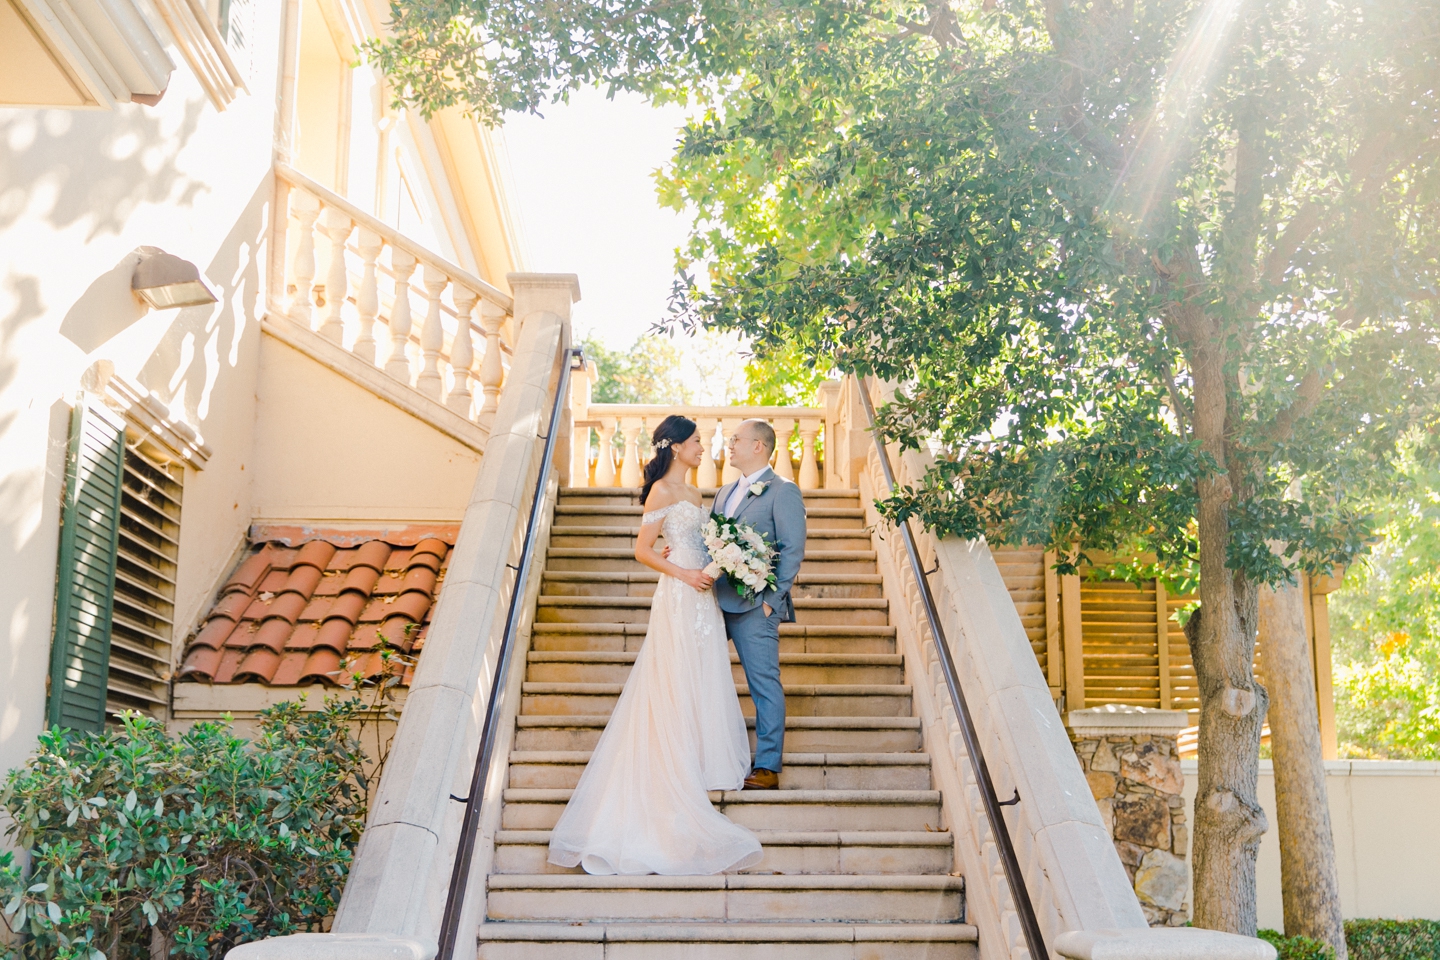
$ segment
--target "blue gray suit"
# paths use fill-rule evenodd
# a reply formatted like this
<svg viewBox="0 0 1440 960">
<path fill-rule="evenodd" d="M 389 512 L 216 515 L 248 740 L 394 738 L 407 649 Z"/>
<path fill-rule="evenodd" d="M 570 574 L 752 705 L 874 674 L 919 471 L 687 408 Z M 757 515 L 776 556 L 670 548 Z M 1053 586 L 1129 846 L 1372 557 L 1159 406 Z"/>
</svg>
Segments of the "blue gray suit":
<svg viewBox="0 0 1440 960">
<path fill-rule="evenodd" d="M 733 515 L 773 541 L 778 552 L 774 568 L 777 582 L 775 588 L 749 598 L 741 598 L 724 574 L 716 582 L 714 587 L 730 638 L 735 645 L 756 711 L 757 745 L 753 767 L 780 772 L 785 728 L 785 703 L 779 663 L 779 624 L 796 620 L 790 592 L 803 558 L 806 536 L 806 515 L 802 494 L 795 483 L 781 479 L 767 469 L 756 482 L 767 484 L 762 494 L 746 494 Z M 711 512 L 721 516 L 734 488 L 734 483 L 722 487 L 715 499 Z M 768 604 L 773 612 L 766 617 L 762 604 Z"/>
</svg>

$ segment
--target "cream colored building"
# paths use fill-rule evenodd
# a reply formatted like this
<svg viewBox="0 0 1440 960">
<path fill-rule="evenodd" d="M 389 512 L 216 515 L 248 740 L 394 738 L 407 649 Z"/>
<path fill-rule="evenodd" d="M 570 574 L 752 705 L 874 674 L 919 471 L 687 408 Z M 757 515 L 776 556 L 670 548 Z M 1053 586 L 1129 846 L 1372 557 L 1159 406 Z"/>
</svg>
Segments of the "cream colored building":
<svg viewBox="0 0 1440 960">
<path fill-rule="evenodd" d="M 23 761 L 58 700 L 51 674 L 71 676 L 76 709 L 96 718 L 93 606 L 100 593 L 84 582 L 87 558 L 104 567 L 104 533 L 115 535 L 115 628 L 105 682 L 109 704 L 171 717 L 172 679 L 185 640 L 247 545 L 252 526 L 389 530 L 459 521 L 487 434 L 486 384 L 493 408 L 511 335 L 506 275 L 523 267 L 507 193 L 503 147 L 496 137 L 462 116 L 396 112 L 376 70 L 357 64 L 357 46 L 377 34 L 389 11 L 381 0 L 0 0 L 0 571 L 0 771 Z M 215 302 L 157 310 L 131 290 L 146 247 L 192 263 Z M 67 477 L 78 492 L 123 459 L 119 498 L 93 516 L 91 501 L 66 506 Z M 111 449 L 69 457 L 75 430 Z M 62 514 L 81 521 L 67 547 Z M 57 581 L 57 556 L 74 550 Z"/>
</svg>

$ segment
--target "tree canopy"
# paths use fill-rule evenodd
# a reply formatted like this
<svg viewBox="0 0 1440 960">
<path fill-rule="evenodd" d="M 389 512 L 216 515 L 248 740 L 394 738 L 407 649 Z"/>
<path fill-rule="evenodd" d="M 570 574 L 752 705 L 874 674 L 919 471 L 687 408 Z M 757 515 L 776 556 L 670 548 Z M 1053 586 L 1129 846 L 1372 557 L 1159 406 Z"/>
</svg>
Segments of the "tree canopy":
<svg viewBox="0 0 1440 960">
<path fill-rule="evenodd" d="M 461 104 L 485 119 L 539 106 L 577 84 L 595 83 L 693 102 L 697 110 L 667 175 L 664 196 L 698 215 L 687 259 L 710 274 L 681 286 L 675 322 L 744 331 L 761 351 L 801 350 L 817 362 L 899 383 L 881 423 L 889 438 L 938 451 L 931 475 L 887 506 L 949 533 L 1054 546 L 1152 550 L 1172 570 L 1199 564 L 1202 617 L 1190 632 L 1202 703 L 1195 855 L 1196 924 L 1254 934 L 1254 853 L 1266 823 L 1255 796 L 1258 743 L 1267 697 L 1251 675 L 1258 585 L 1350 562 L 1374 536 L 1366 505 L 1388 480 L 1401 441 L 1435 425 L 1437 274 L 1440 268 L 1440 9 L 1430 0 L 642 0 L 512 2 L 411 0 L 394 3 L 394 38 L 374 50 L 404 99 L 428 111 Z"/>
</svg>

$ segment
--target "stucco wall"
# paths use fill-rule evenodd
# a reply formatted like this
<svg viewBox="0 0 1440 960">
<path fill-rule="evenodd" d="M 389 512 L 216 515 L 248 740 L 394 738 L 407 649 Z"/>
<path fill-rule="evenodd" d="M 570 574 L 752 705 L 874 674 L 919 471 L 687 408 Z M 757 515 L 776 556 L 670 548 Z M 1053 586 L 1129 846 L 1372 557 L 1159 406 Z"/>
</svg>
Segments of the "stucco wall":
<svg viewBox="0 0 1440 960">
<path fill-rule="evenodd" d="M 250 461 L 266 244 L 281 4 L 256 3 L 251 47 L 243 65 L 250 92 L 217 113 L 178 54 L 169 89 L 155 108 L 130 103 L 112 111 L 0 109 L 0 572 L 0 772 L 28 756 L 43 721 L 68 410 L 86 369 L 98 359 L 111 360 L 119 375 L 152 391 L 199 431 L 215 453 L 205 470 L 186 472 L 175 636 L 180 640 L 225 568 L 250 521 Z M 139 245 L 155 245 L 197 264 L 222 302 L 207 307 L 147 312 L 129 292 L 132 252 Z"/>
<path fill-rule="evenodd" d="M 1348 918 L 1370 917 L 1440 919 L 1440 763 L 1375 761 L 1332 761 L 1326 763 L 1328 789 L 1344 915 Z M 1262 760 L 1259 788 L 1260 801 L 1268 816 L 1270 829 L 1263 838 L 1258 860 L 1259 920 L 1261 927 L 1283 930 L 1279 849 L 1272 761 Z M 1187 809 L 1193 809 L 1197 762 L 1185 760 Z"/>
<path fill-rule="evenodd" d="M 268 335 L 261 340 L 253 483 L 254 515 L 257 522 L 398 521 L 458 521 L 463 514 L 479 467 L 480 455 Z"/>
</svg>

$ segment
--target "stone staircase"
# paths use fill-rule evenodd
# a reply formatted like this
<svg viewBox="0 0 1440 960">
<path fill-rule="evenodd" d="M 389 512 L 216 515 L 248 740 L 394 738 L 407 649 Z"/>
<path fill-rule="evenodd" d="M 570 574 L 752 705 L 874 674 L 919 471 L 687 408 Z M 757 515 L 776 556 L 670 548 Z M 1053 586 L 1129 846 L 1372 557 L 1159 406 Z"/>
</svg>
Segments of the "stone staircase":
<svg viewBox="0 0 1440 960">
<path fill-rule="evenodd" d="M 590 756 L 642 642 L 657 574 L 635 562 L 632 551 L 641 511 L 633 488 L 583 488 L 562 490 L 553 523 L 527 666 L 479 940 L 480 959 L 625 960 L 684 956 L 698 960 L 779 956 L 801 960 L 956 960 L 977 957 L 976 932 L 965 920 L 964 887 L 917 717 L 857 492 L 807 491 L 810 539 L 794 594 L 798 622 L 781 627 L 781 665 L 788 710 L 785 765 L 779 791 L 712 793 L 719 810 L 760 835 L 766 856 L 744 872 L 708 877 L 594 877 L 545 863 L 550 832 Z M 742 670 L 731 656 L 746 717 L 753 714 Z"/>
</svg>

